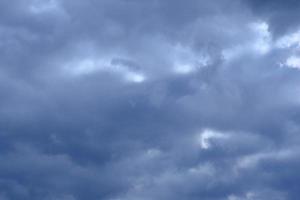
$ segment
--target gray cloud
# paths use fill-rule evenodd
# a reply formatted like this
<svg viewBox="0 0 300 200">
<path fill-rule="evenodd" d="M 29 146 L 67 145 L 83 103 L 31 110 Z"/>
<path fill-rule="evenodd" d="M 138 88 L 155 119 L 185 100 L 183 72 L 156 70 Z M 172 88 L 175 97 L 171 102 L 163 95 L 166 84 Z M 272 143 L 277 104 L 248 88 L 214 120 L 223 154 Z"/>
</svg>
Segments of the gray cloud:
<svg viewBox="0 0 300 200">
<path fill-rule="evenodd" d="M 273 32 L 275 36 L 281 35 L 299 28 L 299 24 L 297 20 L 299 16 L 299 11 L 300 5 L 298 1 L 290 0 L 286 1 L 280 0 L 270 1 L 272 0 L 263 1 L 253 0 L 249 0 L 249 5 L 250 5 L 253 12 L 256 13 L 265 20 L 269 22 L 271 29 Z"/>
<path fill-rule="evenodd" d="M 297 18 L 299 9 L 298 3 L 293 1 L 188 1 L 143 1 L 131 0 L 71 1 L 67 0 L 23 1 L 16 0 L 0 2 L 0 93 L 0 199 L 29 199 L 62 200 L 100 199 L 109 200 L 195 199 L 216 200 L 251 200 L 264 199 L 289 200 L 297 198 L 299 181 L 299 112 L 299 43 Z"/>
</svg>

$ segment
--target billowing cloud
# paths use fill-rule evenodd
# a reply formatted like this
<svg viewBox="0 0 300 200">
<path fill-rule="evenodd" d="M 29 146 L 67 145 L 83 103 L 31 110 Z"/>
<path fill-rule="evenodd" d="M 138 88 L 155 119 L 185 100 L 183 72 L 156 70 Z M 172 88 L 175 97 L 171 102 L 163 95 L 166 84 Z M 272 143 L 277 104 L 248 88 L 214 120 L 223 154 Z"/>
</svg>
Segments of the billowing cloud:
<svg viewBox="0 0 300 200">
<path fill-rule="evenodd" d="M 155 199 L 170 200 L 184 199 L 191 200 L 257 200 L 261 199 L 294 200 L 299 196 L 298 186 L 300 179 L 299 166 L 300 72 L 299 5 L 296 1 L 214 0 L 210 1 L 192 0 L 187 2 L 176 0 L 89 0 L 85 1 L 75 0 L 1 0 L 0 5 L 0 156 L 0 200 L 20 199 L 45 200 L 151 200 Z"/>
</svg>

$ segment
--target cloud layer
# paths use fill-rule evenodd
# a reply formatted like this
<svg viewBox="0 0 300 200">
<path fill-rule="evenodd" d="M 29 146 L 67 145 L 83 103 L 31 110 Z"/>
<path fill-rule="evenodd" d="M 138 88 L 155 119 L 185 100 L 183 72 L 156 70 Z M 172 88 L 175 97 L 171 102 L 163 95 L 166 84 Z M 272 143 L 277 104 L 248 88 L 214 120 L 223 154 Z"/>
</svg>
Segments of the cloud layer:
<svg viewBox="0 0 300 200">
<path fill-rule="evenodd" d="M 0 200 L 20 199 L 43 200 L 172 200 L 266 200 L 295 200 L 299 195 L 300 172 L 299 124 L 300 114 L 300 24 L 299 19 L 300 5 L 297 1 L 215 0 L 208 1 L 196 0 L 185 1 L 175 0 L 42 0 L 1 0 L 0 5 L 0 156 Z"/>
</svg>

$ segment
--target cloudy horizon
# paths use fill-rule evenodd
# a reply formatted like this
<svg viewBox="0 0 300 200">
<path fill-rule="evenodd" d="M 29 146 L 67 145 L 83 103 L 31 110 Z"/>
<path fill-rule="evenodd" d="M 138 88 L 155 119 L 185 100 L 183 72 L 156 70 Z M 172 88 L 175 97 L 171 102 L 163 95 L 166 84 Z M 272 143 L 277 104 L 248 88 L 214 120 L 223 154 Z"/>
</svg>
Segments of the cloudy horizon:
<svg viewBox="0 0 300 200">
<path fill-rule="evenodd" d="M 173 0 L 0 0 L 0 88 L 1 93 L 0 108 L 0 200 L 214 200 L 294 200 L 299 197 L 300 173 L 300 47 L 300 0 L 191 0 L 187 1 Z"/>
</svg>

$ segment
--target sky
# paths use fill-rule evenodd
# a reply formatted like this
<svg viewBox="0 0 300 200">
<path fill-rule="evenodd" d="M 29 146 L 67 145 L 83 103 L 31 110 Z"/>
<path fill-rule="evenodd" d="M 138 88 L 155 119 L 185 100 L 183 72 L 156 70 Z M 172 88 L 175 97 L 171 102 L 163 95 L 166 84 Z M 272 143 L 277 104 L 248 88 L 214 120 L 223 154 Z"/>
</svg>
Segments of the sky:
<svg viewBox="0 0 300 200">
<path fill-rule="evenodd" d="M 300 197 L 300 34 L 300 1 L 295 0 L 103 0 L 0 0 L 0 200 L 294 200 Z"/>
</svg>

